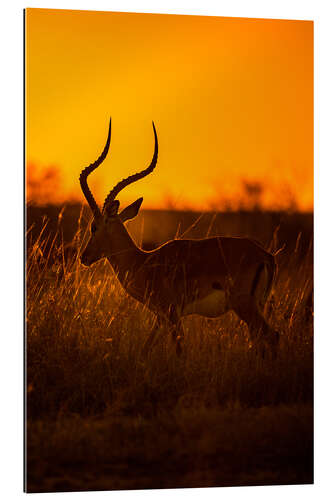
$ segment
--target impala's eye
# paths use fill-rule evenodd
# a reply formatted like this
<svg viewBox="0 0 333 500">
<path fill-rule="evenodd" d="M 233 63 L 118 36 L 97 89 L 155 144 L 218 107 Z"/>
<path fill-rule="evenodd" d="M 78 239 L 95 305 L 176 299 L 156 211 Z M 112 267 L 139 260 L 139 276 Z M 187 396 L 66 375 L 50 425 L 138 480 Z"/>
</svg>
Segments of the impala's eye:
<svg viewBox="0 0 333 500">
<path fill-rule="evenodd" d="M 91 225 L 91 233 L 94 234 L 96 232 L 97 228 L 95 224 L 93 222 Z"/>
</svg>

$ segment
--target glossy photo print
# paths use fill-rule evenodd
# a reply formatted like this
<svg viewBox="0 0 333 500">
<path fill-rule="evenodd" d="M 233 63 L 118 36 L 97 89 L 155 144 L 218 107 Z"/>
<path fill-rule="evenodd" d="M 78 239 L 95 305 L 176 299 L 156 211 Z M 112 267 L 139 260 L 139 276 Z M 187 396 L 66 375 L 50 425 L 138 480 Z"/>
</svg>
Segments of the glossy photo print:
<svg viewBox="0 0 333 500">
<path fill-rule="evenodd" d="M 311 484 L 313 480 L 313 21 L 305 21 L 39 9 L 25 9 L 25 286 L 25 491 L 30 492 L 54 492 Z"/>
</svg>

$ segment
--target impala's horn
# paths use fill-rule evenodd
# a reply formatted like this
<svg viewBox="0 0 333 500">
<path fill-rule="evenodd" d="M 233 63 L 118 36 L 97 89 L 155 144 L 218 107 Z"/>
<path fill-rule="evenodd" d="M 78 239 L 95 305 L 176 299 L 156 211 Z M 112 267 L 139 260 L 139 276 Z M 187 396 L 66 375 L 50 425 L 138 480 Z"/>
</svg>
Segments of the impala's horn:
<svg viewBox="0 0 333 500">
<path fill-rule="evenodd" d="M 118 194 L 127 186 L 143 178 L 152 172 L 156 166 L 158 154 L 158 142 L 157 135 L 155 127 L 154 122 L 152 122 L 155 141 L 154 154 L 151 162 L 149 166 L 145 169 L 124 179 L 117 184 L 109 193 L 105 199 L 102 212 L 104 213 L 105 211 L 115 199 Z"/>
<path fill-rule="evenodd" d="M 93 163 L 83 169 L 79 177 L 81 188 L 86 199 L 92 211 L 95 218 L 101 217 L 101 213 L 99 208 L 88 186 L 87 182 L 87 178 L 105 159 L 109 149 L 110 144 L 111 132 L 111 118 L 110 118 L 108 135 L 107 139 L 106 144 L 102 153 L 98 159 Z"/>
</svg>

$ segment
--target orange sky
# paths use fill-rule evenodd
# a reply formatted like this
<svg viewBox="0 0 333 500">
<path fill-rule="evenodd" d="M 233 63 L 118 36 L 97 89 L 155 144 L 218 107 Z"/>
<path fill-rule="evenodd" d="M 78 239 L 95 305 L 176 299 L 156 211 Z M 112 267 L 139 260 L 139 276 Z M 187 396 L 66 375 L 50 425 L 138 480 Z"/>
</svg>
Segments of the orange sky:
<svg viewBox="0 0 333 500">
<path fill-rule="evenodd" d="M 155 122 L 159 140 L 159 157 L 156 169 L 149 177 L 126 189 L 119 197 L 122 205 L 144 195 L 144 207 L 164 207 L 172 202 L 176 207 L 209 208 L 225 201 L 236 207 L 242 195 L 243 180 L 262 183 L 261 203 L 267 208 L 286 206 L 293 197 L 300 210 L 311 210 L 313 206 L 313 23 L 309 21 L 262 20 L 251 19 L 35 9 L 26 9 L 26 136 L 27 178 L 34 180 L 34 195 L 46 188 L 49 166 L 57 173 L 57 182 L 46 192 L 51 202 L 72 198 L 83 200 L 78 180 L 81 169 L 99 156 L 106 140 L 109 116 L 112 116 L 112 137 L 110 153 L 100 168 L 88 179 L 100 203 L 117 180 L 148 166 L 153 153 L 153 135 L 151 121 Z"/>
</svg>

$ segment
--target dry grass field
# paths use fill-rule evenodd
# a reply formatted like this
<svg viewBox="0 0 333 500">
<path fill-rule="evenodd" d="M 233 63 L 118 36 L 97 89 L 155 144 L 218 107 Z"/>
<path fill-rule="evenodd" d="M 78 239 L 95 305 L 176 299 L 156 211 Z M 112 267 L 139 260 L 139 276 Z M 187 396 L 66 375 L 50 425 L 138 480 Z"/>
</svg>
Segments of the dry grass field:
<svg viewBox="0 0 333 500">
<path fill-rule="evenodd" d="M 27 214 L 26 301 L 27 395 L 26 454 L 27 460 L 26 489 L 30 492 L 89 490 L 290 484 L 313 482 L 313 390 L 312 245 L 312 219 L 306 223 L 310 235 L 306 240 L 300 227 L 301 215 L 282 235 L 287 248 L 279 255 L 279 274 L 267 307 L 266 317 L 282 335 L 277 358 L 261 357 L 249 340 L 246 326 L 231 312 L 215 321 L 191 315 L 184 320 L 185 334 L 184 355 L 177 357 L 171 336 L 161 330 L 158 341 L 150 353 L 144 357 L 141 350 L 153 323 L 153 314 L 127 296 L 118 283 L 109 264 L 103 260 L 88 268 L 82 267 L 78 258 L 87 222 L 78 213 L 65 221 L 59 208 L 52 208 L 57 217 L 49 222 L 31 209 Z M 277 234 L 272 225 L 270 235 L 265 234 L 262 240 L 267 247 Z M 264 227 L 258 214 L 252 214 L 254 228 Z M 237 219 L 242 226 L 242 214 Z"/>
</svg>

